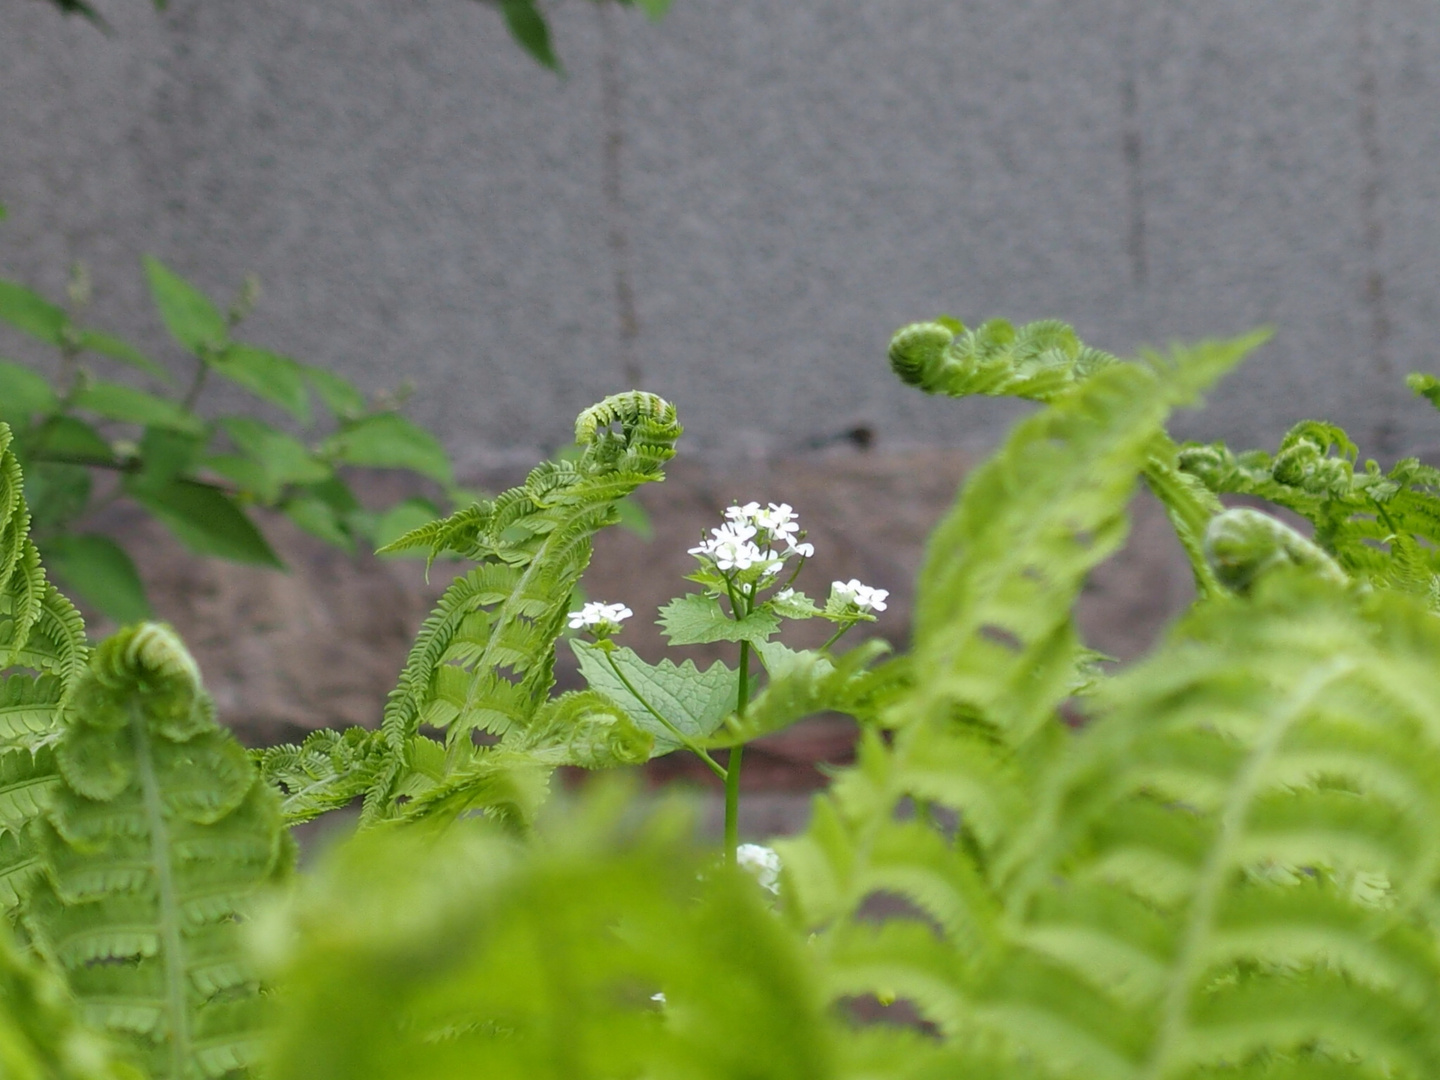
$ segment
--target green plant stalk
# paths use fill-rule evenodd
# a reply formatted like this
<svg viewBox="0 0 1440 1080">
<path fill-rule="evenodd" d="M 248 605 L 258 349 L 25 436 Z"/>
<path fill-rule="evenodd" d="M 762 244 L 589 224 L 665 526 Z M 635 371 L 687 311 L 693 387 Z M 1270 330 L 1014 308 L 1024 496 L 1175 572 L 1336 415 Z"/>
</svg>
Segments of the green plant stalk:
<svg viewBox="0 0 1440 1080">
<path fill-rule="evenodd" d="M 677 727 L 650 704 L 625 675 L 616 663 L 612 655 L 607 651 L 606 659 L 612 670 L 629 692 L 643 705 L 645 709 L 688 749 L 704 762 L 711 771 L 722 780 L 728 780 L 728 773 L 703 748 Z"/>
<path fill-rule="evenodd" d="M 738 821 L 739 785 L 744 748 L 742 743 L 729 750 L 725 775 L 725 814 L 724 833 L 725 855 L 727 862 L 734 863 L 738 844 Z M 750 641 L 741 641 L 740 646 L 736 714 L 743 720 L 748 705 L 749 691 L 749 680 L 748 671 L 751 648 Z"/>
</svg>

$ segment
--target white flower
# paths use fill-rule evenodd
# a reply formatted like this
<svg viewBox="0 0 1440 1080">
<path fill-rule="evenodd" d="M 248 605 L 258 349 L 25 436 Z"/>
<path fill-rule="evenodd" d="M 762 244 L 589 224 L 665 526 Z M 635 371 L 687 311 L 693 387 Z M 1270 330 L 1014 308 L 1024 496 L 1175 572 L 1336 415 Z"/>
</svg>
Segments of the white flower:
<svg viewBox="0 0 1440 1080">
<path fill-rule="evenodd" d="M 668 999 L 663 991 L 651 995 L 650 1000 L 658 1003 L 659 1005 L 664 1006 L 668 1003 Z"/>
<path fill-rule="evenodd" d="M 792 599 L 796 593 L 793 587 L 786 587 L 777 592 L 773 599 L 779 603 L 784 603 Z"/>
<path fill-rule="evenodd" d="M 789 504 L 778 504 L 770 503 L 766 510 L 755 509 L 750 518 L 758 528 L 769 532 L 777 538 L 783 537 L 788 539 L 789 535 L 798 531 L 799 527 L 795 513 Z"/>
<path fill-rule="evenodd" d="M 774 849 L 762 845 L 748 843 L 737 846 L 735 855 L 737 866 L 753 875 L 762 887 L 774 894 L 779 893 L 779 877 L 782 865 L 779 855 Z"/>
<path fill-rule="evenodd" d="M 875 589 L 863 584 L 856 579 L 852 579 L 848 582 L 836 581 L 832 583 L 831 597 L 843 603 L 850 603 L 862 611 L 884 611 L 886 607 L 885 601 L 888 596 L 888 590 Z"/>
<path fill-rule="evenodd" d="M 711 530 L 712 538 L 689 550 L 690 554 L 709 559 L 722 571 L 730 569 L 745 570 L 754 565 L 770 561 L 774 553 L 763 551 L 750 539 L 756 535 L 756 529 L 751 525 L 733 523 Z"/>
<path fill-rule="evenodd" d="M 797 555 L 806 558 L 814 556 L 814 549 L 813 545 L 807 542 L 795 543 L 787 537 L 787 545 L 786 556 Z"/>
<path fill-rule="evenodd" d="M 588 602 L 578 611 L 569 613 L 569 628 L 586 630 L 598 636 L 606 636 L 619 630 L 621 622 L 633 615 L 633 611 L 621 603 L 609 604 L 598 602 Z"/>
<path fill-rule="evenodd" d="M 740 525 L 756 525 L 755 517 L 761 512 L 758 502 L 753 501 L 742 506 L 732 505 L 726 509 L 725 516 L 728 521 Z"/>
</svg>

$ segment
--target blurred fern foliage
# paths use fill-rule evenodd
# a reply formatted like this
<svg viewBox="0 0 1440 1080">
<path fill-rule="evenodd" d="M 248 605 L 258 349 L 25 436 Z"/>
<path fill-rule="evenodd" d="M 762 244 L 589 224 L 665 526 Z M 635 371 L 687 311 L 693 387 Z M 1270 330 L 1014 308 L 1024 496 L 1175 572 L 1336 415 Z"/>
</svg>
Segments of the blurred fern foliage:
<svg viewBox="0 0 1440 1080">
<path fill-rule="evenodd" d="M 723 748 L 821 710 L 846 707 L 862 721 L 856 765 L 836 772 L 803 834 L 776 842 L 783 868 L 775 894 L 702 841 L 684 804 L 639 795 L 620 778 L 547 800 L 548 772 L 561 762 L 614 772 L 665 750 L 635 711 L 649 686 L 717 678 L 691 665 L 647 670 L 627 654 L 586 692 L 551 697 L 555 640 L 594 533 L 618 520 L 617 500 L 660 476 L 679 432 L 673 407 L 650 394 L 620 394 L 580 416 L 578 459 L 541 465 L 521 487 L 418 529 L 400 543 L 473 561 L 425 626 L 380 729 L 321 733 L 305 744 L 247 757 L 215 722 L 195 665 L 171 630 L 143 622 L 89 650 L 73 609 L 44 577 L 12 449 L 0 459 L 0 648 L 0 856 L 9 934 L 0 938 L 0 1063 L 19 1076 L 370 1078 L 1112 1078 L 1116 1080 L 1420 1080 L 1440 1074 L 1440 572 L 1436 552 L 1440 483 L 1423 463 L 1361 464 L 1343 431 L 1313 422 L 1294 429 L 1275 454 L 1175 443 L 1164 426 L 1260 342 L 1258 335 L 1121 360 L 1087 349 L 1061 324 L 963 326 L 950 318 L 903 328 L 890 351 L 898 375 L 928 392 L 1016 394 L 1039 404 L 969 478 L 926 551 L 909 652 L 878 667 L 868 644 L 833 658 L 789 652 L 760 635 L 770 679 L 749 710 L 708 718 L 685 737 Z M 1089 573 L 1124 543 L 1131 499 L 1142 484 L 1165 504 L 1194 569 L 1198 598 L 1147 658 L 1116 674 L 1084 644 L 1072 612 Z M 358 800 L 363 825 L 295 874 L 286 827 Z M 1250 506 L 1226 507 L 1231 494 L 1270 500 L 1314 523 L 1307 535 Z"/>
</svg>

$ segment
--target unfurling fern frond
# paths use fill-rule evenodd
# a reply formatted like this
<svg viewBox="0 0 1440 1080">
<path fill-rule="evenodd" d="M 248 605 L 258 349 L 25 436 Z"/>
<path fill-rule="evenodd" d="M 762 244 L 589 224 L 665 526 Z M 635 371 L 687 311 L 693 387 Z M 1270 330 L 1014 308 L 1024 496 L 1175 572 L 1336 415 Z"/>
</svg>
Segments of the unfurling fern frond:
<svg viewBox="0 0 1440 1080">
<path fill-rule="evenodd" d="M 1097 373 L 1117 363 L 1116 358 L 1083 345 L 1070 327 L 1055 321 L 1036 322 L 1017 329 L 1002 320 L 987 321 L 978 331 L 966 331 L 956 320 L 944 319 L 904 327 L 893 336 L 890 348 L 891 367 L 902 380 L 928 393 L 959 397 L 981 394 L 1051 401 L 1071 392 Z M 1148 487 L 1163 505 L 1192 566 L 1198 594 L 1208 597 L 1219 587 L 1203 556 L 1202 539 L 1208 519 L 1223 508 L 1213 493 L 1182 470 L 1175 443 L 1162 431 L 1157 431 L 1144 472 Z M 1202 344 L 1201 349 L 1232 352 L 1232 364 L 1269 337 L 1263 330 L 1229 343 Z M 1164 366 L 1165 360 L 1160 354 L 1145 353 L 1145 361 Z"/>
<path fill-rule="evenodd" d="M 863 901 L 876 890 L 903 894 L 928 913 L 949 949 L 935 949 L 929 924 L 901 919 L 884 933 L 918 943 L 899 952 L 929 965 L 930 973 L 906 989 L 930 1003 L 929 1014 L 953 1031 L 961 1008 L 952 988 L 997 947 L 1001 896 L 986 871 L 1007 856 L 1034 799 L 1034 786 L 1066 739 L 1056 711 L 1076 685 L 1077 667 L 1088 659 L 1072 623 L 1071 609 L 1090 571 L 1122 544 L 1127 527 L 1126 508 L 1172 407 L 1188 401 L 1238 360 L 1242 349 L 1220 346 L 1178 352 L 1168 364 L 1110 364 L 1016 427 L 1000 452 L 969 475 L 957 505 L 932 535 L 918 586 L 910 671 L 915 687 L 889 707 L 885 724 L 895 729 L 892 746 L 867 732 L 854 767 L 840 773 L 803 838 L 779 844 L 788 871 L 790 910 L 803 926 L 832 928 L 820 939 L 832 962 L 834 989 L 845 993 L 881 990 L 893 977 L 877 966 L 865 926 L 854 921 Z M 960 837 L 952 843 L 928 820 L 938 810 L 959 816 Z M 897 815 L 906 804 L 919 815 L 908 822 Z"/>
<path fill-rule="evenodd" d="M 636 392 L 611 397 L 579 415 L 575 436 L 585 449 L 577 461 L 541 464 L 521 486 L 401 538 L 393 547 L 429 546 L 432 556 L 446 549 L 481 564 L 452 583 L 422 628 L 383 716 L 386 760 L 366 795 L 366 820 L 392 815 L 423 724 L 445 729 L 449 747 L 470 743 L 472 732 L 517 733 L 521 741 L 550 693 L 557 641 L 573 590 L 589 561 L 593 533 L 618 520 L 615 503 L 643 483 L 660 480 L 681 430 L 672 405 L 654 395 Z"/>
<path fill-rule="evenodd" d="M 1290 429 L 1273 456 L 1263 451 L 1231 452 L 1223 443 L 1187 444 L 1178 450 L 1179 467 L 1218 494 L 1240 494 L 1263 498 L 1304 517 L 1314 526 L 1313 543 L 1335 560 L 1346 573 L 1368 584 L 1412 593 L 1440 611 L 1440 470 L 1412 458 L 1400 460 L 1387 473 L 1373 460 L 1358 464 L 1358 449 L 1341 428 L 1329 423 L 1307 420 Z"/>
<path fill-rule="evenodd" d="M 59 682 L 47 684 L 60 692 L 57 703 L 70 693 L 83 670 L 87 657 L 83 623 L 72 604 L 46 579 L 39 553 L 29 535 L 30 516 L 23 494 L 23 479 L 19 462 L 10 446 L 13 436 L 8 425 L 0 420 L 0 669 L 20 667 L 58 676 Z M 53 712 L 45 730 L 53 730 L 59 724 Z M 0 733 L 0 739 L 15 738 Z"/>
<path fill-rule="evenodd" d="M 13 920 L 40 869 L 34 827 L 57 780 L 52 749 L 48 745 L 60 731 L 62 710 L 82 675 L 88 654 L 83 623 L 76 609 L 45 577 L 38 552 L 29 535 L 29 514 L 23 494 L 23 476 L 12 449 L 10 428 L 0 421 L 0 913 Z"/>
<path fill-rule="evenodd" d="M 240 943 L 240 919 L 258 889 L 287 869 L 292 854 L 275 798 L 234 738 L 217 725 L 193 660 L 169 627 L 141 623 L 101 643 L 66 713 L 67 726 L 55 749 L 60 779 L 37 837 L 45 879 L 35 886 L 26 909 L 26 923 L 39 949 L 63 970 L 89 1021 L 126 1039 L 151 1077 L 168 1080 L 240 1076 L 248 1069 L 259 1031 L 260 992 Z"/>
<path fill-rule="evenodd" d="M 286 824 L 303 823 L 330 811 L 344 807 L 369 790 L 385 761 L 383 736 L 378 732 L 353 726 L 342 733 L 326 729 L 312 732 L 300 746 L 288 745 L 274 746 L 255 753 L 263 778 L 281 793 L 281 812 Z"/>
<path fill-rule="evenodd" d="M 1219 1075 L 1271 1075 L 1264 1067 L 1292 1063 L 1281 1075 L 1431 1077 L 1440 1069 L 1440 1042 L 1433 1020 L 1440 970 L 1432 902 L 1440 874 L 1440 703 L 1440 623 L 1405 596 L 1379 593 L 1363 596 L 1301 569 L 1280 569 L 1255 583 L 1250 600 L 1200 605 L 1154 658 L 1102 690 L 1100 714 L 1068 760 L 1049 769 L 1014 855 L 992 877 L 1007 914 L 1005 939 L 988 960 L 949 985 L 958 1009 L 951 1022 L 1000 1033 L 1019 1054 L 1050 1063 L 1049 1072 L 1148 1080 Z"/>
<path fill-rule="evenodd" d="M 894 334 L 889 351 L 890 366 L 901 380 L 928 393 L 957 397 L 973 395 L 1011 396 L 1046 401 L 1065 392 L 1094 373 L 1117 362 L 1115 357 L 1084 345 L 1070 327 L 1058 321 L 1035 322 L 1017 329 L 1003 319 L 989 320 L 975 330 L 967 330 L 958 320 L 945 319 L 908 325 Z"/>
</svg>

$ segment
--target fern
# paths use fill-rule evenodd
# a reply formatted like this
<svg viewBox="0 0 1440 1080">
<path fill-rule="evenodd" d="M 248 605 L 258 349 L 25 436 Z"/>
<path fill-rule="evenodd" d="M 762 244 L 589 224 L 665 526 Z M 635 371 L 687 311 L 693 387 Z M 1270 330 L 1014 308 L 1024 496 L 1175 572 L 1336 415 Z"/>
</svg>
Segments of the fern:
<svg viewBox="0 0 1440 1080">
<path fill-rule="evenodd" d="M 420 631 L 382 720 L 386 760 L 366 794 L 365 817 L 371 821 L 396 813 L 396 801 L 406 777 L 419 746 L 421 724 L 445 729 L 447 744 L 469 769 L 471 733 L 478 730 L 505 736 L 511 732 L 529 750 L 537 745 L 526 733 L 547 701 L 553 679 L 555 648 L 573 591 L 590 558 L 592 534 L 618 519 L 614 504 L 641 484 L 661 479 L 681 430 L 673 406 L 652 394 L 634 393 L 613 396 L 582 413 L 576 421 L 576 439 L 585 449 L 577 461 L 541 464 L 521 486 L 402 537 L 386 550 L 426 547 L 432 557 L 446 550 L 481 564 L 451 584 Z"/>
<path fill-rule="evenodd" d="M 60 730 L 62 711 L 81 677 L 88 655 L 82 619 L 71 604 L 47 581 L 38 553 L 29 535 L 29 514 L 23 494 L 23 476 L 11 446 L 11 429 L 0 421 L 0 912 L 13 921 L 41 868 L 33 829 L 58 781 L 51 744 Z"/>
<path fill-rule="evenodd" d="M 40 950 L 63 970 L 89 1021 L 126 1039 L 152 1078 L 222 1077 L 245 1073 L 259 1029 L 259 986 L 243 951 L 238 923 L 258 888 L 285 871 L 291 855 L 274 796 L 234 739 L 217 726 L 193 661 L 170 629 L 156 624 L 142 624 L 121 632 L 100 645 L 67 711 L 67 725 L 55 748 L 60 780 L 37 835 L 44 876 L 29 898 L 24 919 Z"/>
<path fill-rule="evenodd" d="M 975 331 L 968 331 L 956 320 L 945 318 L 902 328 L 892 339 L 889 356 L 892 369 L 902 380 L 929 393 L 958 397 L 976 394 L 1013 396 L 1047 402 L 1069 393 L 1097 373 L 1117 363 L 1114 357 L 1084 345 L 1069 326 L 1052 320 L 1033 323 L 1017 329 L 1001 319 L 987 322 Z M 1198 593 L 1206 597 L 1220 588 L 1203 555 L 1202 539 L 1207 520 L 1222 508 L 1212 492 L 1181 468 L 1179 449 L 1163 432 L 1156 432 L 1144 473 L 1149 489 L 1162 503 L 1192 566 Z M 1230 344 L 1236 360 L 1265 341 L 1269 332 L 1259 331 Z M 1153 364 L 1163 362 L 1160 356 L 1147 352 L 1146 359 Z"/>
<path fill-rule="evenodd" d="M 1359 450 L 1343 430 L 1329 423 L 1307 420 L 1290 429 L 1274 455 L 1261 451 L 1232 452 L 1222 443 L 1189 443 L 1178 450 L 1179 467 L 1218 494 L 1241 494 L 1263 498 L 1304 517 L 1313 525 L 1313 542 L 1350 575 L 1371 584 L 1410 592 L 1440 611 L 1440 557 L 1435 546 L 1440 540 L 1440 471 L 1413 458 L 1401 459 L 1387 473 L 1372 459 L 1359 466 Z"/>
<path fill-rule="evenodd" d="M 895 730 L 893 746 L 866 732 L 855 767 L 840 774 L 803 838 L 778 844 L 787 865 L 790 911 L 802 927 L 830 927 L 822 939 L 831 963 L 835 993 L 871 992 L 901 981 L 946 1031 L 956 1033 L 963 1010 L 955 985 L 963 985 L 1001 945 L 1002 896 L 988 876 L 993 864 L 1004 864 L 1034 798 L 1036 779 L 1055 763 L 1065 737 L 1055 711 L 1073 689 L 1087 656 L 1069 614 L 1089 571 L 1122 544 L 1127 524 L 1125 510 L 1171 408 L 1188 401 L 1240 358 L 1243 346 L 1211 346 L 1178 352 L 1172 361 L 1107 365 L 1017 427 L 1000 452 L 970 475 L 958 503 L 931 538 L 919 585 L 910 665 L 915 687 L 888 708 L 884 721 Z M 898 892 L 921 906 L 949 948 L 936 951 L 929 925 L 904 918 L 885 928 L 881 944 L 867 944 L 872 932 L 854 920 L 865 899 L 877 890 Z M 958 842 L 950 843 L 929 821 L 937 808 L 962 814 Z M 896 816 L 907 800 L 922 813 L 908 821 Z"/>
<path fill-rule="evenodd" d="M 287 963 L 287 1008 L 269 1060 L 273 1080 L 418 1080 L 649 1076 L 826 1079 L 838 1071 L 837 1026 L 825 1017 L 804 949 L 766 908 L 761 889 L 692 845 L 689 817 L 671 811 L 636 821 L 613 790 L 591 796 L 561 820 L 543 822 L 535 844 L 526 846 L 478 821 L 461 822 L 436 839 L 415 830 L 371 830 L 340 851 L 303 887 L 291 917 L 298 948 Z"/>
<path fill-rule="evenodd" d="M 122 1080 L 102 1039 L 78 1025 L 56 975 L 20 954 L 8 933 L 0 930 L 0 1074 L 10 1080 Z"/>
</svg>

